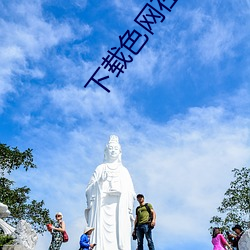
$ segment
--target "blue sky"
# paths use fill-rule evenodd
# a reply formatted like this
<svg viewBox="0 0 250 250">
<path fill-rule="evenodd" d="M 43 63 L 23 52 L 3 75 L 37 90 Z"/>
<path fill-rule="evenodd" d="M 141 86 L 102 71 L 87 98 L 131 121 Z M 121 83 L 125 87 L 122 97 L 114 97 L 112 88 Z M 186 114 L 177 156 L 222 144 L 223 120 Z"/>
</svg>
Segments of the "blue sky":
<svg viewBox="0 0 250 250">
<path fill-rule="evenodd" d="M 137 193 L 144 193 L 147 201 L 152 203 L 157 214 L 157 224 L 153 235 L 157 250 L 196 249 L 212 249 L 209 231 L 209 219 L 214 215 L 233 176 L 230 170 L 249 165 L 250 155 L 250 108 L 250 63 L 249 59 L 250 49 L 250 0 L 178 1 L 170 13 L 163 9 L 164 21 L 154 24 L 152 35 L 133 21 L 148 1 L 128 0 L 99 1 L 77 0 L 68 1 L 58 0 L 10 1 L 0 0 L 0 142 L 22 149 L 32 148 L 38 168 L 27 173 L 19 170 L 10 177 L 15 180 L 17 186 L 26 185 L 32 189 L 31 198 L 44 200 L 52 215 L 58 211 L 63 212 L 70 240 L 62 249 L 77 249 L 79 238 L 85 226 L 84 213 L 86 205 L 85 188 L 96 166 L 103 161 L 104 147 L 111 133 L 119 136 L 123 152 L 123 162 L 130 172 Z M 103 68 L 102 73 L 110 76 L 102 83 L 112 91 L 108 93 L 92 81 L 85 89 L 85 84 L 113 47 L 119 47 L 119 36 L 134 29 L 148 36 L 148 41 L 138 55 L 133 55 L 133 61 L 127 64 L 127 69 L 117 77 Z M 50 242 L 50 233 L 45 233 L 38 241 L 37 250 L 47 249 Z M 156 0 L 151 4 L 159 10 Z M 173 1 L 167 0 L 166 5 L 170 6 Z"/>
</svg>

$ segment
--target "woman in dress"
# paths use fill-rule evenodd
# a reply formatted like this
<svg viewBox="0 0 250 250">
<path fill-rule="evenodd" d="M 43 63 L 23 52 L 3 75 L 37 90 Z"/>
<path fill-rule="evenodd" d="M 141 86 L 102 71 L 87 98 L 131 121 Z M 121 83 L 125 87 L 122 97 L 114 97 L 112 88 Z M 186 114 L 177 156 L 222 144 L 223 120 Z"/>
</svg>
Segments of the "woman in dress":
<svg viewBox="0 0 250 250">
<path fill-rule="evenodd" d="M 52 225 L 51 229 L 52 239 L 49 249 L 50 250 L 60 250 L 61 244 L 62 246 L 63 238 L 63 234 L 62 234 L 65 230 L 65 222 L 62 220 L 63 216 L 61 212 L 59 212 L 55 214 L 56 222 L 54 226 Z"/>
<path fill-rule="evenodd" d="M 228 248 L 228 249 L 232 249 L 232 248 L 228 243 L 224 237 L 223 234 L 221 234 L 220 228 L 216 227 L 213 230 L 212 241 L 213 247 L 214 245 L 213 250 L 224 250 L 226 249 L 225 246 L 229 247 Z"/>
</svg>

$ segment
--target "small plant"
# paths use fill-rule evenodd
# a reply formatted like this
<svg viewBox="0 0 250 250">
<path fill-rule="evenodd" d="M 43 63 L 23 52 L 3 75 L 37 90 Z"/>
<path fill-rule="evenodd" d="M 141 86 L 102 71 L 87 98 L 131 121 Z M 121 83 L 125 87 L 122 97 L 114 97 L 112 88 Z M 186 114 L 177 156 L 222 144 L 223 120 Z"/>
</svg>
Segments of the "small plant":
<svg viewBox="0 0 250 250">
<path fill-rule="evenodd" d="M 12 245 L 14 242 L 14 238 L 12 236 L 8 235 L 0 234 L 0 247 L 2 247 L 4 245 Z"/>
</svg>

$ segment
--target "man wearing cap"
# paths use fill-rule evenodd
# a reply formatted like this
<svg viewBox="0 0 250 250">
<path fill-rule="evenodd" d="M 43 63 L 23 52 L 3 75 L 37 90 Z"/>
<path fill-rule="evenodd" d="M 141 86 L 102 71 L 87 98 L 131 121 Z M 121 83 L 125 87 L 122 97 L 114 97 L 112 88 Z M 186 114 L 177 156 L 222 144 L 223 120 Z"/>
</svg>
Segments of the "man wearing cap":
<svg viewBox="0 0 250 250">
<path fill-rule="evenodd" d="M 136 234 L 138 245 L 138 250 L 143 250 L 143 243 L 144 236 L 145 234 L 146 238 L 148 245 L 149 250 L 155 250 L 154 245 L 152 238 L 152 230 L 155 225 L 156 219 L 156 214 L 151 204 L 149 203 L 145 203 L 144 201 L 144 197 L 142 194 L 138 194 L 137 197 L 137 201 L 138 201 L 140 205 L 136 208 L 136 216 L 134 226 L 135 224 L 133 235 Z M 149 220 L 151 216 L 152 220 Z"/>
<path fill-rule="evenodd" d="M 235 225 L 232 229 L 236 234 L 237 235 L 232 234 L 230 235 L 234 237 L 234 242 L 233 242 L 236 247 L 235 249 L 239 250 L 239 248 L 238 243 L 241 237 L 244 232 L 240 225 Z"/>
<path fill-rule="evenodd" d="M 80 249 L 78 250 L 90 250 L 94 248 L 96 244 L 94 243 L 95 244 L 90 244 L 90 236 L 92 232 L 95 229 L 92 227 L 86 227 L 83 234 L 80 238 Z"/>
</svg>

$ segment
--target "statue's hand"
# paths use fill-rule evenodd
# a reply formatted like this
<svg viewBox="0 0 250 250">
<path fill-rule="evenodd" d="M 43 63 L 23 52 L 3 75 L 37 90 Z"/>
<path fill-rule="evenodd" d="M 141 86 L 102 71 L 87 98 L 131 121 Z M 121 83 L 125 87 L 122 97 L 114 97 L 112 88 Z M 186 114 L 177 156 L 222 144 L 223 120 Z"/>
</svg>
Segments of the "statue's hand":
<svg viewBox="0 0 250 250">
<path fill-rule="evenodd" d="M 101 180 L 104 181 L 107 179 L 108 175 L 106 171 L 103 171 Z"/>
<path fill-rule="evenodd" d="M 92 195 L 90 199 L 88 200 L 87 201 L 87 209 L 90 209 L 92 206 L 95 199 L 95 195 Z"/>
<path fill-rule="evenodd" d="M 87 208 L 90 209 L 91 208 L 93 204 L 92 200 L 91 199 L 87 205 Z"/>
<path fill-rule="evenodd" d="M 135 220 L 132 213 L 130 213 L 130 221 L 133 221 L 131 222 L 135 221 Z"/>
</svg>

